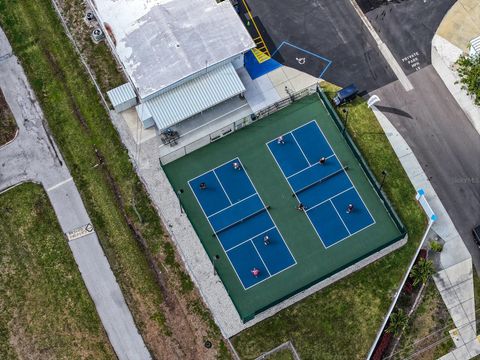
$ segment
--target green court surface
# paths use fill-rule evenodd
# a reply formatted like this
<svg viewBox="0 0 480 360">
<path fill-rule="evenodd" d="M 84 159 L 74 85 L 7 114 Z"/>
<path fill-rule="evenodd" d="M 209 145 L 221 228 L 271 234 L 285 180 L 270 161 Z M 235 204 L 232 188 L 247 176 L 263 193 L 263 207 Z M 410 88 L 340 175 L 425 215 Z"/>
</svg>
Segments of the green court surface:
<svg viewBox="0 0 480 360">
<path fill-rule="evenodd" d="M 246 321 L 263 311 L 298 292 L 328 277 L 402 238 L 402 231 L 391 217 L 338 128 L 317 95 L 313 95 L 303 99 L 268 117 L 260 120 L 234 133 L 173 162 L 163 167 L 201 241 L 211 259 L 218 255 L 219 259 L 215 261 L 215 267 L 242 319 Z M 269 211 L 279 230 L 296 260 L 297 264 L 245 290 L 238 278 L 231 264 L 217 239 L 188 184 L 190 180 L 238 156 L 264 203 L 270 207 Z M 374 224 L 362 230 L 326 249 L 306 215 L 296 209 L 297 201 L 292 195 L 290 187 L 266 145 L 267 142 L 304 124 L 315 119 L 343 165 L 348 167 L 348 175 L 375 220 Z"/>
</svg>

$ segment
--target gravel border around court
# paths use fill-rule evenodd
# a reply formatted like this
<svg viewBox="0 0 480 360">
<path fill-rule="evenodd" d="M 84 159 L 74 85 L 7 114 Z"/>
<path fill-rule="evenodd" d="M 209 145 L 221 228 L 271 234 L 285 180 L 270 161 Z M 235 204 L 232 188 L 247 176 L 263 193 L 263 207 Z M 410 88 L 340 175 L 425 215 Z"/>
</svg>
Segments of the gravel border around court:
<svg viewBox="0 0 480 360">
<path fill-rule="evenodd" d="M 219 277 L 214 274 L 213 266 L 192 225 L 180 205 L 179 200 L 159 163 L 158 149 L 161 144 L 158 137 L 153 138 L 137 146 L 122 116 L 110 110 L 111 119 L 128 151 L 138 175 L 144 184 L 180 255 L 191 277 L 199 289 L 201 295 L 212 313 L 214 319 L 225 337 L 229 338 L 312 294 L 375 261 L 406 244 L 408 235 L 401 240 L 389 246 L 303 291 L 260 314 L 250 321 L 243 323 Z"/>
</svg>

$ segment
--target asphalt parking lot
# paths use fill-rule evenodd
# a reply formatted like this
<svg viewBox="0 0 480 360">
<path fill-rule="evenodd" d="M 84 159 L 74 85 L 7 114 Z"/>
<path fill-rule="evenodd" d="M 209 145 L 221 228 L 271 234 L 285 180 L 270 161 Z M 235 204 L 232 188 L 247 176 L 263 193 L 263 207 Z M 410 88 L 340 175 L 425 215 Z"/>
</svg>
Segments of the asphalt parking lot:
<svg viewBox="0 0 480 360">
<path fill-rule="evenodd" d="M 366 16 L 381 39 L 385 42 L 402 68 L 404 72 L 408 75 L 425 67 L 431 64 L 431 41 L 441 21 L 448 10 L 457 0 L 395 0 L 391 1 L 381 0 L 356 0 L 358 4 Z"/>
<path fill-rule="evenodd" d="M 375 42 L 351 4 L 348 0 L 300 0 L 279 2 L 274 0 L 248 0 L 248 5 L 273 57 L 282 63 L 341 86 L 346 86 L 352 83 L 356 84 L 360 91 L 370 91 L 383 86 L 395 80 L 395 76 L 379 51 Z M 240 3 L 241 7 L 240 12 L 245 13 L 244 6 Z"/>
</svg>

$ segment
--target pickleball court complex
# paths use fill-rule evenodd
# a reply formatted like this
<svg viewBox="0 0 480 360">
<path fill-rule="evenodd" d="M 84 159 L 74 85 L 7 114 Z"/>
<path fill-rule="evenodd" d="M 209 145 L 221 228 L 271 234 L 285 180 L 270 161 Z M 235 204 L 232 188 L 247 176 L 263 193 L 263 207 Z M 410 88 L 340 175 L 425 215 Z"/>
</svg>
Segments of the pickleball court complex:
<svg viewBox="0 0 480 360">
<path fill-rule="evenodd" d="M 404 233 L 401 225 L 384 203 L 333 119 L 318 96 L 314 95 L 303 99 L 274 114 L 164 166 L 165 171 L 177 194 L 183 207 L 212 262 L 212 268 L 220 277 L 241 318 L 245 321 L 276 304 L 403 238 Z"/>
</svg>

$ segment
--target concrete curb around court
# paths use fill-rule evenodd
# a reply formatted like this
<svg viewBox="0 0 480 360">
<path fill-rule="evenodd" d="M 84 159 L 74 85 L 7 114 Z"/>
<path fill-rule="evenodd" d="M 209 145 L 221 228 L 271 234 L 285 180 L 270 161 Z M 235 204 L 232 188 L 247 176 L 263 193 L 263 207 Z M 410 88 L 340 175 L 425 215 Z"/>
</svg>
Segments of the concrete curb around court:
<svg viewBox="0 0 480 360">
<path fill-rule="evenodd" d="M 437 220 L 432 226 L 432 230 L 445 241 L 444 249 L 440 254 L 440 269 L 434 277 L 434 281 L 451 316 L 459 332 L 458 348 L 446 355 L 456 357 L 447 357 L 443 360 L 458 359 L 467 359 L 480 354 L 480 344 L 476 338 L 476 319 L 473 282 L 473 268 L 471 256 L 464 244 L 453 223 L 410 147 L 384 114 L 374 107 L 372 109 L 409 178 L 416 189 L 423 189 L 430 205 L 437 216 Z"/>
</svg>

